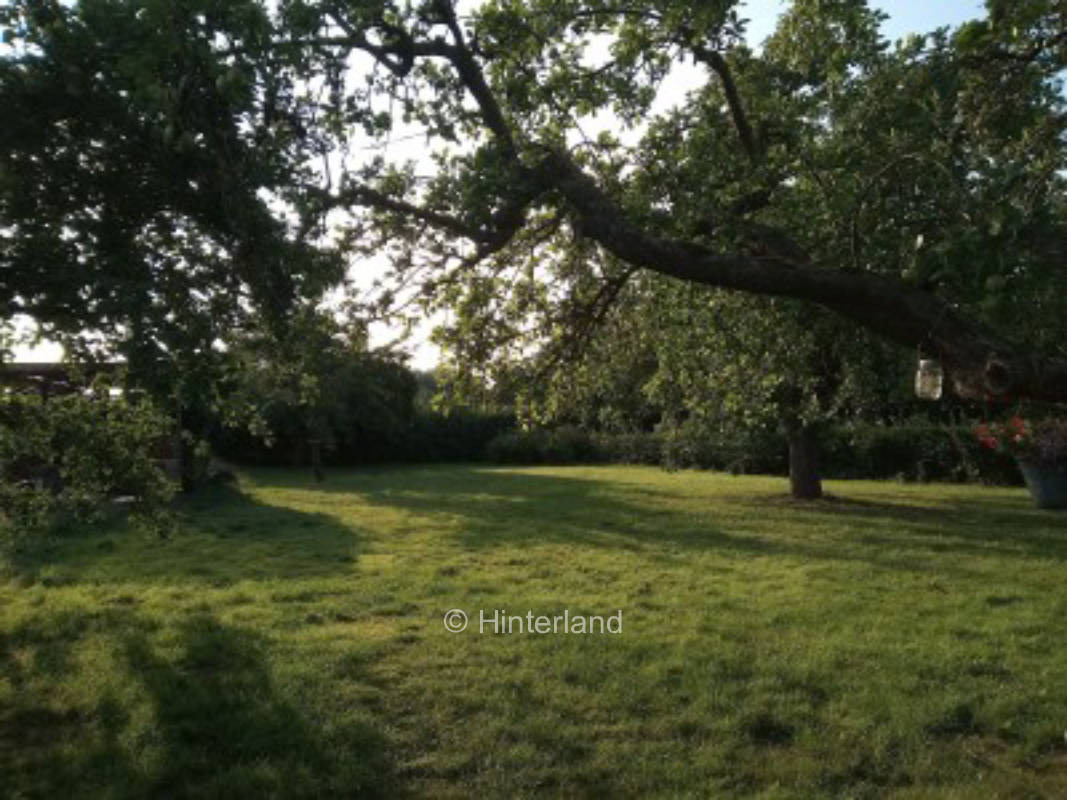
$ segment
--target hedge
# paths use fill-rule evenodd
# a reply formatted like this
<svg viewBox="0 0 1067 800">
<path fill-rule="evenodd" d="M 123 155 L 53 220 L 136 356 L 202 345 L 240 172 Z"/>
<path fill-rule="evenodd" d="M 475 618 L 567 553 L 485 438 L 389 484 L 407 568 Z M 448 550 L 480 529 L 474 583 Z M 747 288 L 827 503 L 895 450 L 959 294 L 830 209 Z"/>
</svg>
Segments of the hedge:
<svg viewBox="0 0 1067 800">
<path fill-rule="evenodd" d="M 460 411 L 449 414 L 426 411 L 416 413 L 409 424 L 401 428 L 379 428 L 370 424 L 352 444 L 323 451 L 324 464 L 335 466 L 354 466 L 385 463 L 464 462 L 483 460 L 490 441 L 515 427 L 515 420 L 512 414 Z M 229 461 L 245 465 L 301 466 L 309 464 L 309 443 L 302 439 L 281 441 L 271 446 L 245 429 L 235 428 L 217 428 L 211 438 L 215 452 Z"/>
<path fill-rule="evenodd" d="M 514 430 L 501 434 L 489 442 L 484 455 L 489 461 L 505 464 L 621 463 L 655 465 L 671 468 L 693 468 L 722 470 L 736 473 L 787 474 L 788 462 L 784 438 L 771 432 L 716 438 L 686 425 L 670 431 L 616 434 L 588 431 L 569 426 L 553 429 Z M 832 478 L 895 479 L 905 481 L 977 482 L 1000 485 L 1019 485 L 1022 479 L 1012 457 L 982 448 L 969 428 L 925 425 L 889 426 L 862 425 L 825 428 L 820 439 L 823 477 Z"/>
</svg>

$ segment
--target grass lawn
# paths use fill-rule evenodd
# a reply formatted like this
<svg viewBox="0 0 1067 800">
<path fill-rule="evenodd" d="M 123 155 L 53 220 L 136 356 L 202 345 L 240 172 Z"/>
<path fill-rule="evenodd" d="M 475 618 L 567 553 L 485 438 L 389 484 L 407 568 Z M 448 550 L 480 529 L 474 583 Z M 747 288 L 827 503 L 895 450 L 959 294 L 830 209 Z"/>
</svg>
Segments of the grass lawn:
<svg viewBox="0 0 1067 800">
<path fill-rule="evenodd" d="M 245 474 L 239 490 L 218 488 L 183 501 L 181 531 L 166 541 L 125 528 L 58 540 L 51 551 L 0 576 L 0 797 L 19 797 L 701 797 L 1067 798 L 1067 515 L 1033 510 L 1022 490 L 830 481 L 835 499 L 804 507 L 783 498 L 784 480 L 635 468 L 430 468 L 334 472 L 321 487 L 303 473 L 265 470 Z M 624 614 L 621 634 L 479 634 L 478 610 L 550 615 Z M 441 619 L 453 607 L 474 617 L 465 633 L 448 633 Z"/>
</svg>

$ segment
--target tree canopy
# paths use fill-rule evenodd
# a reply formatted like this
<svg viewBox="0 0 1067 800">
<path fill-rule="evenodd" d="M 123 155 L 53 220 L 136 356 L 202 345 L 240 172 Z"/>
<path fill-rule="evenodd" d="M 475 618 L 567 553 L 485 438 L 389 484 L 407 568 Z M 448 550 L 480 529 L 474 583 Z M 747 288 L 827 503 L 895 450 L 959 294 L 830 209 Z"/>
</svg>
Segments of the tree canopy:
<svg viewBox="0 0 1067 800">
<path fill-rule="evenodd" d="M 272 60 L 259 45 L 269 43 L 272 26 L 265 9 L 255 3 L 90 2 L 15 2 L 1 10 L 8 52 L 0 63 L 0 100 L 7 118 L 0 134 L 0 303 L 6 319 L 19 312 L 32 315 L 47 333 L 77 347 L 97 333 L 135 365 L 152 365 L 164 359 L 192 362 L 210 357 L 212 346 L 255 310 L 268 320 L 283 319 L 294 299 L 312 294 L 344 275 L 339 261 L 268 204 L 270 194 L 286 195 L 310 174 L 306 162 L 313 134 L 302 128 L 305 111 L 292 95 L 293 66 Z M 243 52 L 220 58 L 220 41 Z"/>
<path fill-rule="evenodd" d="M 879 34 L 880 15 L 860 0 L 795 0 L 760 51 L 746 45 L 736 3 L 725 0 L 694 4 L 671 0 L 316 1 L 139 3 L 85 0 L 74 5 L 15 1 L 5 12 L 16 55 L 3 60 L 0 98 L 21 123 L 5 130 L 0 187 L 4 307 L 84 326 L 88 310 L 101 320 L 163 320 L 179 298 L 243 309 L 222 286 L 247 288 L 250 301 L 281 314 L 287 299 L 337 275 L 336 255 L 390 254 L 394 295 L 411 290 L 427 310 L 450 309 L 453 321 L 441 334 L 460 364 L 472 367 L 583 343 L 648 272 L 694 284 L 813 303 L 887 340 L 938 355 L 960 395 L 1067 400 L 1065 285 L 1065 101 L 1057 77 L 1067 64 L 1067 27 L 1054 0 L 1020 4 L 990 0 L 986 19 L 890 45 Z M 425 137 L 420 160 L 391 161 L 382 145 L 401 132 Z M 119 279 L 140 287 L 141 308 L 109 304 Z M 664 89 L 694 66 L 700 79 L 685 96 L 666 103 Z M 78 263 L 78 281 L 63 273 Z"/>
</svg>

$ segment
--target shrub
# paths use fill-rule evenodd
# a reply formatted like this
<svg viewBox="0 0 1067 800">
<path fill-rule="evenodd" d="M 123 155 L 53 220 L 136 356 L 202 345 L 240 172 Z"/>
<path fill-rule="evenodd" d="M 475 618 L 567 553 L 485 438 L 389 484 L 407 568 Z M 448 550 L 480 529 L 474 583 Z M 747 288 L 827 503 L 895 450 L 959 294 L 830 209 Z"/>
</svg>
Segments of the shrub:
<svg viewBox="0 0 1067 800">
<path fill-rule="evenodd" d="M 498 463 L 521 464 L 555 464 L 594 463 L 607 461 L 592 434 L 574 426 L 565 426 L 558 428 L 538 428 L 522 431 L 510 431 L 495 437 L 486 445 L 485 458 Z"/>
<path fill-rule="evenodd" d="M 0 400 L 0 506 L 7 538 L 18 542 L 73 522 L 90 523 L 101 520 L 118 496 L 132 497 L 132 510 L 142 518 L 155 518 L 175 490 L 154 457 L 154 449 L 170 429 L 170 421 L 146 401 L 131 402 L 109 396 L 103 388 L 88 394 L 73 394 L 44 399 L 36 395 L 12 394 Z"/>
<path fill-rule="evenodd" d="M 783 438 L 772 430 L 756 429 L 716 430 L 699 420 L 691 419 L 664 429 L 661 464 L 668 468 L 693 468 L 723 470 L 738 474 L 783 474 L 787 468 Z"/>
<path fill-rule="evenodd" d="M 633 432 L 629 433 L 599 433 L 594 435 L 593 440 L 594 445 L 603 462 L 622 464 L 659 465 L 663 462 L 664 437 L 661 433 L 647 432 Z"/>
<path fill-rule="evenodd" d="M 657 465 L 670 469 L 687 468 L 711 469 L 742 473 L 784 475 L 788 472 L 787 449 L 783 436 L 773 430 L 717 432 L 690 420 L 655 432 L 619 433 L 591 433 L 572 428 L 511 431 L 495 437 L 486 447 L 485 458 L 496 463 L 521 464 L 618 463 Z M 925 425 L 896 426 L 858 425 L 824 428 L 820 438 L 822 475 L 827 478 L 890 479 L 917 481 L 979 482 L 1002 485 L 1017 485 L 1022 481 L 1013 458 L 981 447 L 968 428 Z"/>
<path fill-rule="evenodd" d="M 400 460 L 412 462 L 470 462 L 484 459 L 490 442 L 514 428 L 516 419 L 512 413 L 486 412 L 460 409 L 447 414 L 434 411 L 422 411 L 416 414 L 414 422 L 403 441 L 398 443 L 396 454 L 392 460 Z"/>
<path fill-rule="evenodd" d="M 826 478 L 844 478 L 897 479 L 911 481 L 981 482 L 989 484 L 1018 485 L 1021 481 L 1017 466 L 1010 456 L 983 448 L 967 427 L 920 425 L 884 426 L 858 425 L 828 429 L 823 439 L 823 472 Z"/>
<path fill-rule="evenodd" d="M 447 414 L 434 411 L 418 411 L 406 425 L 376 425 L 374 418 L 364 419 L 365 432 L 324 453 L 324 463 L 334 466 L 353 466 L 384 463 L 419 463 L 470 462 L 484 459 L 489 441 L 515 427 L 515 418 L 512 414 L 458 410 Z M 269 442 L 247 430 L 235 427 L 221 427 L 212 435 L 215 451 L 232 462 L 251 465 L 302 465 L 308 463 L 309 453 L 306 436 L 291 436 Z"/>
</svg>

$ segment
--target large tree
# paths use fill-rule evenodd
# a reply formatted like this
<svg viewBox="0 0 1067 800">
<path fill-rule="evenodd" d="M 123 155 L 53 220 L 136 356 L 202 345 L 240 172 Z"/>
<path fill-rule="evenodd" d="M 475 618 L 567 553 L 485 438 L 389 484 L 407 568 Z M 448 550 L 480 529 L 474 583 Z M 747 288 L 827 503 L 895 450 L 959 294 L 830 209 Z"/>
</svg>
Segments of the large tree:
<svg viewBox="0 0 1067 800">
<path fill-rule="evenodd" d="M 280 0 L 272 15 L 255 3 L 83 1 L 71 12 L 56 4 L 15 3 L 16 31 L 33 45 L 5 74 L 5 93 L 32 98 L 41 86 L 20 77 L 43 63 L 52 86 L 66 74 L 93 103 L 49 130 L 53 151 L 5 167 L 4 176 L 30 174 L 23 187 L 53 186 L 43 158 L 70 165 L 71 185 L 99 188 L 96 198 L 41 192 L 41 218 L 55 220 L 54 208 L 95 209 L 84 225 L 97 227 L 110 191 L 80 167 L 87 155 L 104 164 L 137 164 L 172 140 L 203 168 L 193 185 L 170 180 L 171 155 L 148 161 L 160 169 L 159 192 L 175 192 L 193 227 L 219 229 L 226 255 L 264 277 L 265 296 L 284 295 L 294 238 L 282 219 L 287 211 L 306 228 L 333 210 L 349 212 L 342 243 L 354 253 L 390 251 L 399 283 L 420 288 L 428 306 L 452 309 L 457 356 L 468 365 L 554 341 L 563 329 L 582 337 L 595 330 L 636 273 L 649 271 L 690 283 L 812 302 L 889 340 L 939 355 L 960 395 L 1067 399 L 1067 360 L 1064 353 L 1064 106 L 1055 77 L 1067 61 L 1062 12 L 1052 0 L 1020 4 L 991 0 L 988 19 L 889 48 L 878 34 L 879 17 L 860 0 L 796 0 L 761 53 L 747 48 L 733 1 L 495 0 L 456 6 L 451 0 L 393 1 Z M 57 222 L 35 240 L 31 213 L 17 212 L 18 187 L 5 192 L 4 223 L 22 225 L 4 239 L 4 265 L 20 270 L 3 288 L 9 310 L 27 302 L 25 286 L 40 287 L 35 311 L 55 313 L 46 296 L 75 297 L 33 277 L 36 263 L 69 263 L 70 254 L 54 253 L 69 222 Z M 420 165 L 349 156 L 389 137 L 400 122 L 427 139 Z M 78 113 L 103 125 L 133 99 L 142 140 L 100 136 L 90 151 Z M 116 75 L 155 76 L 162 108 L 176 108 L 181 125 L 168 134 L 168 114 L 145 115 L 155 96 L 139 77 L 127 86 L 89 65 L 112 57 Z M 41 7 L 95 31 L 99 48 L 57 50 L 68 26 L 41 18 Z M 684 98 L 665 107 L 655 100 L 680 66 L 696 64 L 701 80 Z M 312 154 L 338 152 L 327 171 L 308 171 Z M 609 113 L 613 133 L 583 134 Z M 240 115 L 219 99 L 232 93 L 244 103 Z M 145 50 L 163 41 L 172 49 L 154 60 Z M 254 157 L 259 135 L 275 159 Z M 37 253 L 18 248 L 26 241 L 46 243 Z M 30 131 L 15 143 L 32 153 Z M 113 260 L 99 279 L 121 270 Z M 193 213 L 212 196 L 209 213 Z M 173 263 L 148 274 L 172 274 Z"/>
<path fill-rule="evenodd" d="M 522 353 L 564 331 L 592 331 L 639 269 L 709 286 L 814 302 L 886 338 L 940 356 L 959 395 L 1067 399 L 1067 362 L 1063 359 L 1064 106 L 1055 75 L 1066 62 L 1061 14 L 1052 3 L 993 4 L 989 19 L 889 47 L 878 35 L 880 17 L 863 3 L 798 1 L 759 56 L 742 45 L 731 4 L 599 2 L 488 3 L 460 18 L 449 3 L 428 3 L 363 26 L 375 35 L 359 47 L 381 64 L 380 84 L 429 135 L 462 140 L 422 185 L 412 171 L 379 164 L 352 179 L 330 202 L 366 205 L 378 229 L 408 236 L 412 251 L 401 253 L 406 278 L 422 267 L 431 296 L 455 312 L 451 342 L 460 360 L 479 364 L 492 353 Z M 674 107 L 652 115 L 654 92 L 686 60 L 703 66 L 705 81 Z M 635 125 L 632 136 L 582 136 L 590 115 L 611 110 L 617 127 Z M 321 23 L 353 27 L 340 13 L 319 6 Z"/>
<path fill-rule="evenodd" d="M 266 9 L 256 2 L 122 2 L 91 0 L 74 4 L 38 0 L 5 4 L 0 13 L 5 51 L 0 63 L 0 103 L 6 118 L 0 129 L 0 310 L 5 319 L 22 312 L 38 320 L 45 335 L 62 340 L 77 354 L 126 357 L 136 378 L 162 394 L 203 394 L 205 377 L 218 362 L 216 344 L 244 324 L 280 325 L 296 300 L 315 295 L 344 275 L 341 261 L 327 248 L 316 245 L 312 221 L 285 218 L 278 203 L 307 180 L 319 181 L 307 159 L 324 141 L 314 133 L 314 109 L 295 95 L 294 63 L 271 56 L 274 29 Z"/>
</svg>

